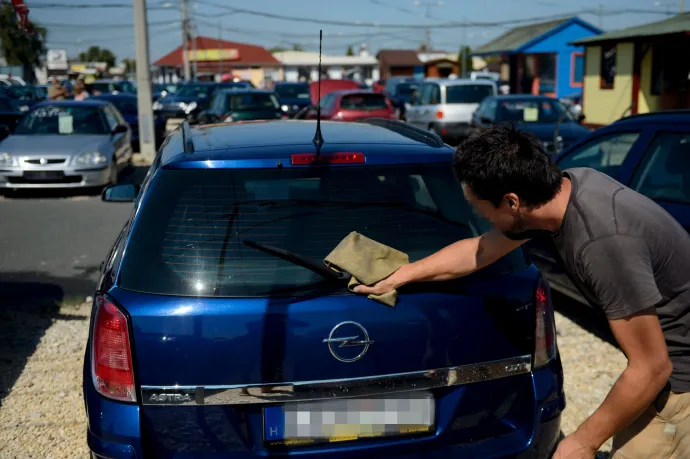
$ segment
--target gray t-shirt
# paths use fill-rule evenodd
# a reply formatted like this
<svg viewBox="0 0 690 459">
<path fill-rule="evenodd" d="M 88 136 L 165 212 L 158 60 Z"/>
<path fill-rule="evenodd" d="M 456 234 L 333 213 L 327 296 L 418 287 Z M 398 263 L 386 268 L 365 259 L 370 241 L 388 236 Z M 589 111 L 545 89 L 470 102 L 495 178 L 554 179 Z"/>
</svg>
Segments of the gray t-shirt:
<svg viewBox="0 0 690 459">
<path fill-rule="evenodd" d="M 551 235 L 553 246 L 570 277 L 584 296 L 594 305 L 601 307 L 609 319 L 624 318 L 650 307 L 656 308 L 673 366 L 670 387 L 675 392 L 690 392 L 690 236 L 682 226 L 660 206 L 646 197 L 626 187 L 603 173 L 587 168 L 575 168 L 563 172 L 572 182 L 571 196 L 561 227 Z"/>
</svg>

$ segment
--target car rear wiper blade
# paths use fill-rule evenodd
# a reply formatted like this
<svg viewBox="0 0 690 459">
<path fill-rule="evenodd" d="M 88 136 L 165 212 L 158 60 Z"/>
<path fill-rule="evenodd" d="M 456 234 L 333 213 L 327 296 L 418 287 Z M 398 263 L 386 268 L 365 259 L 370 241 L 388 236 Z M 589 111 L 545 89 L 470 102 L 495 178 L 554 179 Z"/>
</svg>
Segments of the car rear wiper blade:
<svg viewBox="0 0 690 459">
<path fill-rule="evenodd" d="M 319 275 L 328 280 L 341 282 L 348 283 L 351 276 L 346 273 L 336 271 L 307 257 L 301 255 L 284 249 L 268 245 L 245 239 L 243 243 L 248 246 L 266 253 L 277 257 L 309 270 Z"/>
</svg>

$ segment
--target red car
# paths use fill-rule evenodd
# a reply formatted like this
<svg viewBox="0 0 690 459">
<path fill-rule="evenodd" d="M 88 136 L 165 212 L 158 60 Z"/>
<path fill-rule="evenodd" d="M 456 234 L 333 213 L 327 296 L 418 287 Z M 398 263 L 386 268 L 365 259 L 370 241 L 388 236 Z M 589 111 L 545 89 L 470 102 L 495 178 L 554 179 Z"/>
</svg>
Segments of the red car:
<svg viewBox="0 0 690 459">
<path fill-rule="evenodd" d="M 337 91 L 328 93 L 321 101 L 321 120 L 348 121 L 356 121 L 368 118 L 377 118 L 396 119 L 395 111 L 390 102 L 383 94 L 379 94 L 366 90 L 349 90 L 345 91 Z M 316 110 L 310 110 L 307 119 L 316 119 L 317 115 Z"/>
<path fill-rule="evenodd" d="M 386 81 L 385 79 L 381 79 L 379 80 L 378 80 L 374 83 L 372 88 L 374 92 L 378 93 L 382 93 L 384 90 L 386 85 Z"/>
</svg>

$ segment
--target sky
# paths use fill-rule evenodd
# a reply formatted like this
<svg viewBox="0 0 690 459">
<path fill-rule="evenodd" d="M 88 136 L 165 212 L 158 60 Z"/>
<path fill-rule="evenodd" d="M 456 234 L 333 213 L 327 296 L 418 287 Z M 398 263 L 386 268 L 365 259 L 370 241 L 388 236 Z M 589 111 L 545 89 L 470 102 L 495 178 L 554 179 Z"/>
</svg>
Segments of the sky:
<svg viewBox="0 0 690 459">
<path fill-rule="evenodd" d="M 426 3 L 440 3 L 436 1 L 389 0 L 188 0 L 191 20 L 197 34 L 232 41 L 260 45 L 266 47 L 300 45 L 307 50 L 318 51 L 318 29 L 324 30 L 324 54 L 343 55 L 350 44 L 356 49 L 365 42 L 373 53 L 382 48 L 417 48 L 425 41 Z M 618 29 L 664 19 L 670 11 L 675 13 L 679 8 L 676 0 L 607 0 L 603 7 L 604 0 L 443 0 L 442 4 L 428 8 L 432 47 L 456 53 L 463 42 L 472 47 L 479 46 L 503 33 L 515 25 L 488 26 L 475 24 L 467 27 L 435 28 L 434 24 L 454 22 L 461 23 L 495 22 L 533 18 L 537 21 L 549 16 L 590 11 L 580 14 L 580 18 L 606 30 Z M 26 0 L 32 20 L 46 25 L 48 32 L 48 47 L 66 49 L 71 58 L 93 45 L 108 48 L 120 59 L 134 57 L 133 15 L 132 0 Z M 155 61 L 181 44 L 180 0 L 147 0 L 151 59 Z M 230 11 L 232 7 L 255 11 L 314 20 L 314 23 L 292 21 Z M 366 27 L 317 23 L 325 20 L 358 23 L 368 23 Z M 418 28 L 385 28 L 389 24 L 422 26 Z M 637 13 L 621 12 L 627 9 L 645 10 Z M 92 6 L 113 5 L 121 6 L 104 8 Z M 82 8 L 78 5 L 88 4 L 93 7 Z M 603 12 L 599 16 L 590 12 Z"/>
</svg>

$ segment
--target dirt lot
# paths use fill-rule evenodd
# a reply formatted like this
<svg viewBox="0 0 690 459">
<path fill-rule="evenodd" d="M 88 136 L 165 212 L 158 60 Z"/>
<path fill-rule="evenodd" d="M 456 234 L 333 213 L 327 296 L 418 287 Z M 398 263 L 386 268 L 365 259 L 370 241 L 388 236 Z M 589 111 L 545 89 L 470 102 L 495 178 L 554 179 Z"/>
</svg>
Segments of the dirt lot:
<svg viewBox="0 0 690 459">
<path fill-rule="evenodd" d="M 81 390 L 81 371 L 91 303 L 77 304 L 25 305 L 0 309 L 0 459 L 29 458 L 89 458 L 85 441 L 85 418 Z M 563 431 L 567 434 L 573 431 L 599 404 L 626 364 L 621 352 L 606 341 L 611 339 L 604 325 L 582 308 L 559 307 L 563 314 L 557 313 L 558 337 L 565 374 L 567 401 L 568 405 L 563 420 Z M 601 458 L 608 457 L 609 443 L 602 450 Z"/>
</svg>

